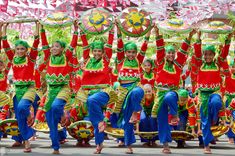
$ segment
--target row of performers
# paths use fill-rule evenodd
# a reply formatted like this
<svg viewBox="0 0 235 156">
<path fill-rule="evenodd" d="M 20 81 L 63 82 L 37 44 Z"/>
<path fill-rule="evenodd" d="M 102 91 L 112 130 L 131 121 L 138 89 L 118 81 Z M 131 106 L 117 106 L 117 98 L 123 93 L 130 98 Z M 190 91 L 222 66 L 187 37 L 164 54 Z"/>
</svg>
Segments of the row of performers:
<svg viewBox="0 0 235 156">
<path fill-rule="evenodd" d="M 32 47 L 30 49 L 27 42 L 20 40 L 16 41 L 14 50 L 11 48 L 7 40 L 6 32 L 7 24 L 1 25 L 1 34 L 2 46 L 10 62 L 6 65 L 1 60 L 1 105 L 4 105 L 3 110 L 8 110 L 6 93 L 7 85 L 6 81 L 8 72 L 11 65 L 13 70 L 15 93 L 13 100 L 14 113 L 17 120 L 20 132 L 20 136 L 14 137 L 16 145 L 24 140 L 25 147 L 24 152 L 31 152 L 29 140 L 35 133 L 31 127 L 34 122 L 34 118 L 30 111 L 31 104 L 36 108 L 37 104 L 36 100 L 41 98 L 37 96 L 36 87 L 40 87 L 40 74 L 46 71 L 45 77 L 47 85 L 45 103 L 42 109 L 45 113 L 46 120 L 50 130 L 50 136 L 52 143 L 53 153 L 58 155 L 60 146 L 59 141 L 58 124 L 66 126 L 69 120 L 69 111 L 71 107 L 69 100 L 71 96 L 70 88 L 81 86 L 75 97 L 77 103 L 86 103 L 88 110 L 89 118 L 94 128 L 96 148 L 95 153 L 100 154 L 103 147 L 104 135 L 104 131 L 107 122 L 114 111 L 118 116 L 117 117 L 124 131 L 123 144 L 128 147 L 126 153 L 134 153 L 131 145 L 135 142 L 134 129 L 134 125 L 138 120 L 138 115 L 142 109 L 153 122 L 157 122 L 152 130 L 158 129 L 159 135 L 159 139 L 163 146 L 162 153 L 172 153 L 167 143 L 172 141 L 169 123 L 172 125 L 177 125 L 179 118 L 178 106 L 186 108 L 190 110 L 192 102 L 185 90 L 178 91 L 183 68 L 187 59 L 191 39 L 196 31 L 190 32 L 188 37 L 183 42 L 179 50 L 175 50 L 174 46 L 165 46 L 164 41 L 159 32 L 158 27 L 154 26 L 156 38 L 156 60 L 154 61 L 156 72 L 154 75 L 151 61 L 144 61 L 145 56 L 151 31 L 146 34 L 144 41 L 138 53 L 137 46 L 134 42 L 123 43 L 121 30 L 117 27 L 117 79 L 118 83 L 111 87 L 111 81 L 109 64 L 112 56 L 112 46 L 114 38 L 114 29 L 109 32 L 108 39 L 105 44 L 99 41 L 89 44 L 85 33 L 80 30 L 80 36 L 82 41 L 84 65 L 80 81 L 80 85 L 70 83 L 70 74 L 78 72 L 78 63 L 76 54 L 74 51 L 77 45 L 79 27 L 75 21 L 74 26 L 74 31 L 71 43 L 67 48 L 65 43 L 59 40 L 55 42 L 49 47 L 45 31 L 39 23 L 36 24 L 36 28 L 34 40 Z M 201 48 L 201 33 L 197 32 L 198 39 L 194 46 L 194 53 L 192 57 L 191 64 L 190 74 L 192 81 L 193 88 L 197 90 L 198 112 L 198 117 L 202 131 L 205 153 L 211 153 L 209 145 L 214 139 L 210 127 L 217 122 L 220 117 L 222 124 L 226 124 L 225 120 L 226 114 L 225 107 L 221 97 L 225 96 L 228 104 L 227 113 L 230 117 L 234 107 L 234 67 L 227 64 L 226 58 L 228 54 L 230 43 L 233 33 L 229 34 L 227 38 L 218 58 L 214 59 L 216 48 L 212 45 L 207 45 Z M 44 54 L 44 62 L 35 70 L 35 63 L 38 53 L 37 49 L 39 44 L 39 30 L 41 26 L 40 36 L 42 47 Z M 146 98 L 149 92 L 154 95 L 147 99 L 142 107 L 141 103 L 144 98 L 144 91 L 140 83 L 140 79 L 145 84 L 149 84 L 152 86 L 146 85 Z M 222 75 L 225 75 L 225 85 L 222 85 Z M 195 125 L 195 120 L 191 120 L 192 130 Z M 142 63 L 146 68 L 146 72 L 141 69 Z M 193 111 L 194 115 L 189 115 L 189 118 L 195 118 L 195 111 Z M 144 130 L 149 130 L 149 127 L 144 126 Z M 153 84 L 156 89 L 153 94 Z M 183 106 L 179 103 L 189 103 Z M 103 113 L 103 108 L 106 108 L 106 113 Z M 93 54 L 90 58 L 90 50 Z M 223 93 L 221 89 L 224 88 Z"/>
</svg>

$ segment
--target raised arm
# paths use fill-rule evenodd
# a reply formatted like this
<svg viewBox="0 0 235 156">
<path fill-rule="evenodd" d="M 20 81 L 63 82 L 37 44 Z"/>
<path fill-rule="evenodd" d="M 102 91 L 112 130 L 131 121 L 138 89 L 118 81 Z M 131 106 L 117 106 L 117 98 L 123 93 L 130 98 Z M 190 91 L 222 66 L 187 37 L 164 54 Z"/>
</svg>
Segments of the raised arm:
<svg viewBox="0 0 235 156">
<path fill-rule="evenodd" d="M 7 30 L 8 23 L 3 25 L 2 40 L 4 50 L 6 53 L 9 60 L 12 61 L 14 56 L 14 52 L 11 48 L 7 40 L 6 32 Z"/>
<path fill-rule="evenodd" d="M 90 47 L 87 40 L 85 32 L 84 33 L 80 27 L 80 36 L 82 41 L 83 53 L 83 58 L 86 63 L 87 61 L 90 57 L 89 55 L 90 51 Z"/>
<path fill-rule="evenodd" d="M 119 25 L 116 25 L 117 29 L 117 40 L 118 38 L 117 45 L 117 61 L 118 63 L 122 61 L 125 57 L 124 50 L 124 44 L 122 38 L 122 34 L 119 27 L 117 26 Z"/>
<path fill-rule="evenodd" d="M 165 49 L 164 47 L 165 45 L 162 35 L 159 34 L 159 30 L 157 26 L 153 27 L 155 28 L 156 38 L 156 45 L 157 49 L 156 54 L 156 61 L 157 65 L 159 65 L 163 63 L 164 62 L 165 54 Z"/>
<path fill-rule="evenodd" d="M 151 28 L 148 33 L 146 35 L 144 39 L 144 41 L 141 47 L 141 49 L 137 56 L 137 58 L 140 64 L 142 64 L 143 61 L 145 56 L 146 51 L 148 46 L 148 42 L 150 37 L 151 32 Z"/>
<path fill-rule="evenodd" d="M 113 29 L 109 31 L 108 41 L 107 42 L 104 47 L 104 48 L 106 55 L 108 58 L 110 60 L 112 56 L 112 48 L 114 37 L 114 29 Z"/>
<path fill-rule="evenodd" d="M 202 56 L 201 41 L 201 32 L 199 31 L 197 35 L 197 40 L 195 44 L 194 42 L 194 50 L 195 64 L 197 68 L 201 68 L 200 67 L 202 63 Z"/>
<path fill-rule="evenodd" d="M 77 45 L 78 37 L 78 26 L 76 20 L 74 23 L 74 31 L 72 39 L 70 45 L 67 49 L 66 52 L 66 56 L 67 60 L 71 62 L 71 64 L 74 60 L 74 59 L 76 60 L 77 59 L 75 53 L 76 55 L 75 49 Z"/>
<path fill-rule="evenodd" d="M 187 59 L 188 54 L 188 50 L 190 46 L 190 42 L 192 38 L 193 34 L 194 36 L 195 30 L 194 30 L 190 32 L 188 38 L 184 40 L 184 42 L 182 44 L 180 49 L 177 53 L 177 57 L 175 61 L 177 62 L 180 67 L 181 65 L 181 68 L 183 68 Z"/>
<path fill-rule="evenodd" d="M 40 26 L 39 22 L 36 22 L 36 28 L 34 36 L 34 41 L 29 55 L 32 61 L 36 61 L 36 60 L 38 53 L 39 38 L 39 24 Z"/>
<path fill-rule="evenodd" d="M 228 35 L 226 41 L 225 39 L 225 44 L 222 49 L 221 53 L 218 58 L 218 62 L 220 66 L 225 60 L 226 62 L 226 59 L 228 55 L 231 41 L 232 35 L 233 37 L 234 32 L 232 33 L 231 33 Z"/>
<path fill-rule="evenodd" d="M 47 39 L 45 31 L 45 28 L 44 30 L 42 24 L 41 27 L 41 31 L 40 36 L 41 34 L 41 39 L 42 49 L 44 53 L 44 63 L 42 64 L 47 64 L 48 60 L 49 62 L 50 53 L 50 49 Z"/>
</svg>

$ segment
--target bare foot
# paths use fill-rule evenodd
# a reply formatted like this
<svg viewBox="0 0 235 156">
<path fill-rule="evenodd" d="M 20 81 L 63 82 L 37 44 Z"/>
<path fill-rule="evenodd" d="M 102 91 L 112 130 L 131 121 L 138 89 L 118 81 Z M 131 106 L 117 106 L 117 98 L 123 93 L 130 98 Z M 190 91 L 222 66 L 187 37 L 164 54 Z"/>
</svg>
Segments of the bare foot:
<svg viewBox="0 0 235 156">
<path fill-rule="evenodd" d="M 130 145 L 129 147 L 128 145 L 127 151 L 124 153 L 129 154 L 133 154 L 133 150 Z"/>
<path fill-rule="evenodd" d="M 164 147 L 162 151 L 162 153 L 167 154 L 171 154 L 171 151 L 169 147 Z"/>
<path fill-rule="evenodd" d="M 56 155 L 60 154 L 59 150 L 55 150 L 51 153 L 54 154 L 58 154 Z"/>
<path fill-rule="evenodd" d="M 24 151 L 26 153 L 28 153 L 32 152 L 30 145 L 30 143 L 27 139 L 25 142 L 25 146 Z"/>
<path fill-rule="evenodd" d="M 17 142 L 13 143 L 11 147 L 19 147 L 23 144 L 22 143 L 15 141 Z"/>
<path fill-rule="evenodd" d="M 212 154 L 211 150 L 209 146 L 205 146 L 207 147 L 204 147 L 204 154 Z"/>
<path fill-rule="evenodd" d="M 106 127 L 106 123 L 104 121 L 100 121 L 102 122 L 99 122 L 98 126 L 99 132 L 104 132 L 104 131 Z"/>
<path fill-rule="evenodd" d="M 95 154 L 101 154 L 102 148 L 103 150 L 103 145 L 101 144 L 102 145 L 97 145 L 96 150 L 94 153 Z"/>
<path fill-rule="evenodd" d="M 234 144 L 234 139 L 233 138 L 229 138 L 228 143 L 230 144 Z"/>
</svg>

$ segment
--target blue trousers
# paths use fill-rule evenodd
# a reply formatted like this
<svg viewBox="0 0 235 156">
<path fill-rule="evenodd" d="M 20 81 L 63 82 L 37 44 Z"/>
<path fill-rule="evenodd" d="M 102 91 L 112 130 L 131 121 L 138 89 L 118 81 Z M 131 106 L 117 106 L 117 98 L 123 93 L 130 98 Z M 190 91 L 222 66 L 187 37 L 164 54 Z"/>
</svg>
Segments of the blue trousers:
<svg viewBox="0 0 235 156">
<path fill-rule="evenodd" d="M 66 128 L 63 128 L 63 130 L 58 132 L 59 141 L 62 141 L 66 139 L 67 137 L 67 133 Z"/>
<path fill-rule="evenodd" d="M 151 116 L 146 115 L 146 114 L 142 109 L 141 113 L 139 127 L 139 131 L 143 132 L 147 132 L 158 131 L 157 126 L 157 120 L 156 118 L 152 118 Z M 141 137 L 141 142 L 146 142 L 153 141 L 153 142 L 159 138 L 157 136 L 155 137 L 151 140 L 147 140 Z"/>
<path fill-rule="evenodd" d="M 122 125 L 120 125 L 118 124 L 119 114 L 115 113 L 112 113 L 110 117 L 110 119 L 111 127 L 115 128 L 119 128 L 123 129 Z M 120 142 L 124 142 L 124 138 L 119 138 L 118 137 L 117 142 L 122 141 Z"/>
<path fill-rule="evenodd" d="M 204 114 L 203 111 L 203 106 L 201 106 L 200 110 L 201 122 L 202 126 L 202 130 L 203 136 L 204 146 L 208 146 L 211 141 L 214 140 L 214 135 L 213 137 L 210 127 L 211 129 L 211 123 L 216 123 L 218 120 L 218 115 L 220 108 L 221 110 L 222 104 L 222 100 L 220 96 L 221 95 L 215 94 L 211 94 L 208 99 L 208 114 Z"/>
<path fill-rule="evenodd" d="M 139 87 L 135 87 L 135 88 L 131 90 L 128 94 L 129 94 L 129 98 L 126 98 L 124 102 L 125 104 L 126 102 L 126 106 L 124 105 L 123 104 L 122 111 L 123 115 L 122 126 L 124 130 L 124 142 L 126 146 L 130 146 L 132 144 L 136 142 L 135 136 L 134 133 L 134 124 L 129 122 L 130 119 L 133 113 L 134 112 L 138 112 L 142 110 L 141 101 L 144 95 L 144 93 L 143 89 Z M 131 83 L 127 84 L 122 84 L 121 86 L 125 88 L 130 86 L 133 84 Z"/>
<path fill-rule="evenodd" d="M 165 143 L 170 142 L 172 141 L 171 134 L 171 128 L 168 122 L 168 108 L 169 110 L 169 114 L 173 115 L 173 116 L 177 115 L 178 105 L 177 103 L 178 99 L 177 93 L 172 91 L 170 91 L 165 94 L 163 100 L 161 105 L 160 103 L 160 106 L 159 111 L 157 116 L 158 126 L 159 138 L 160 142 L 164 144 Z"/>
<path fill-rule="evenodd" d="M 58 125 L 61 119 L 61 118 L 64 114 L 64 107 L 66 103 L 66 101 L 62 99 L 55 98 L 55 99 L 52 104 L 50 110 L 46 112 L 46 117 L 47 123 L 49 127 L 50 131 L 50 136 L 52 143 L 52 148 L 55 150 L 59 150 L 60 146 L 59 139 L 60 139 L 58 131 Z"/>
<path fill-rule="evenodd" d="M 96 145 L 103 143 L 104 139 L 104 132 L 99 132 L 98 125 L 102 120 L 103 122 L 104 117 L 103 110 L 102 112 L 102 107 L 105 107 L 107 104 L 109 100 L 109 95 L 106 93 L 101 91 L 101 92 L 94 93 L 93 95 L 88 96 L 87 102 L 89 115 L 91 121 L 94 128 L 95 141 Z"/>
</svg>

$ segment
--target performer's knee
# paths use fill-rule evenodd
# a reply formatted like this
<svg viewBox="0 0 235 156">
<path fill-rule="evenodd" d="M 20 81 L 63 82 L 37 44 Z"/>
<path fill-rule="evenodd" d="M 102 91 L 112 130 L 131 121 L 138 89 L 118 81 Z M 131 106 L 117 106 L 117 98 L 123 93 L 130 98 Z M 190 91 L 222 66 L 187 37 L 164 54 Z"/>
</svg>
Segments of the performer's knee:
<svg viewBox="0 0 235 156">
<path fill-rule="evenodd" d="M 213 106 L 220 107 L 222 106 L 222 101 L 220 95 L 216 94 L 213 94 L 210 100 L 209 105 L 215 107 Z"/>
<path fill-rule="evenodd" d="M 144 94 L 144 90 L 143 89 L 139 87 L 135 87 L 131 92 L 131 96 L 136 99 L 140 99 L 141 100 L 143 98 Z"/>
<path fill-rule="evenodd" d="M 163 101 L 164 103 L 168 103 L 175 102 L 176 104 L 177 100 L 177 96 L 175 92 L 171 91 L 169 92 L 167 92 L 164 97 Z"/>
</svg>

